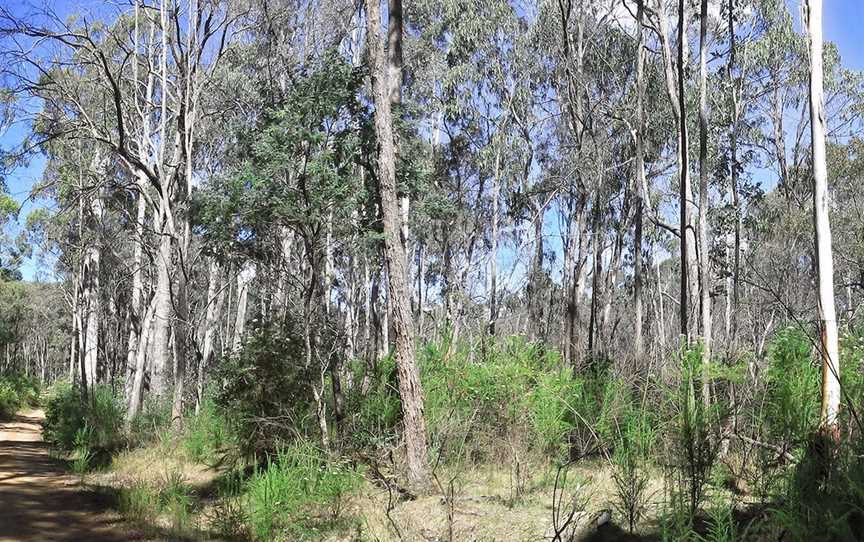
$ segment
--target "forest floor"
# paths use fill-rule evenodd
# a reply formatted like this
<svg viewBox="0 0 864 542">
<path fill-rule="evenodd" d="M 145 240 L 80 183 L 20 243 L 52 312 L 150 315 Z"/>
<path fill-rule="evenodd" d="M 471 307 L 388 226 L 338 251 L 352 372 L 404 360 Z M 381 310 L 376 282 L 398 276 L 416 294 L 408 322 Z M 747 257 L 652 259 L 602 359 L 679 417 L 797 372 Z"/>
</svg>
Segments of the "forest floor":
<svg viewBox="0 0 864 542">
<path fill-rule="evenodd" d="M 49 455 L 49 445 L 42 440 L 42 421 L 45 415 L 40 409 L 20 412 L 12 421 L 0 424 L 0 542 L 15 541 L 88 541 L 95 542 L 141 540 L 140 536 L 123 523 L 119 515 L 112 512 L 105 496 L 88 491 L 81 486 L 79 479 L 69 473 L 62 461 Z"/>
<path fill-rule="evenodd" d="M 223 470 L 185 459 L 182 453 L 164 444 L 127 451 L 115 457 L 110 467 L 81 477 L 70 474 L 65 462 L 49 453 L 49 446 L 42 441 L 42 410 L 22 411 L 14 420 L 0 425 L 0 541 L 124 541 L 232 539 L 213 535 L 213 520 L 225 512 L 214 492 Z M 554 539 L 556 514 L 559 524 L 575 511 L 569 534 L 576 539 L 597 542 L 616 540 L 640 542 L 657 540 L 650 525 L 647 532 L 632 534 L 600 517 L 607 517 L 614 489 L 609 468 L 593 460 L 573 467 L 566 489 L 559 488 L 558 502 L 555 506 L 555 470 L 547 468 L 516 480 L 506 465 L 440 471 L 441 491 L 409 501 L 391 501 L 392 495 L 368 481 L 340 505 L 342 512 L 353 518 L 348 529 L 337 529 L 319 538 L 334 542 L 372 539 L 381 540 L 535 540 L 540 536 Z M 132 488 L 163 488 L 174 479 L 189 489 L 194 511 L 184 522 L 179 530 L 164 513 L 135 517 L 118 513 L 120 494 Z M 660 490 L 658 480 L 652 480 L 648 488 L 650 510 L 656 508 Z"/>
</svg>

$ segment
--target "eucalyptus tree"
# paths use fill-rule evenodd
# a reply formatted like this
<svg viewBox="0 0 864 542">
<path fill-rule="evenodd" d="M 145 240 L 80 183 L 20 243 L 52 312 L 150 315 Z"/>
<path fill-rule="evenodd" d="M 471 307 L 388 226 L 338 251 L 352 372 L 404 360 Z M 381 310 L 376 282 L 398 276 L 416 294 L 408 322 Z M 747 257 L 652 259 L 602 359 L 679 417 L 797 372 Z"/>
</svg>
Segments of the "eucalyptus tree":
<svg viewBox="0 0 864 542">
<path fill-rule="evenodd" d="M 395 355 L 402 407 L 408 476 L 410 482 L 418 487 L 428 483 L 428 464 L 425 420 L 423 416 L 423 395 L 415 354 L 413 319 L 409 304 L 405 250 L 400 238 L 399 213 L 396 190 L 396 164 L 393 122 L 389 93 L 390 89 L 389 74 L 394 57 L 394 51 L 390 50 L 387 59 L 380 35 L 381 18 L 378 0 L 367 0 L 365 4 L 367 22 L 366 31 L 375 110 L 374 114 L 376 138 L 378 150 L 377 165 L 387 271 L 395 337 Z M 389 32 L 401 32 L 401 28 L 389 28 Z"/>
<path fill-rule="evenodd" d="M 708 222 L 709 216 L 709 169 L 708 146 L 709 117 L 708 106 L 708 82 L 707 63 L 708 47 L 707 38 L 709 20 L 708 7 L 708 0 L 701 0 L 700 9 L 699 54 L 699 213 L 698 217 L 699 231 L 698 243 L 700 307 L 700 323 L 703 371 L 702 386 L 702 397 L 707 406 L 710 402 L 710 369 L 712 341 L 711 272 L 708 236 L 709 226 Z"/>
<path fill-rule="evenodd" d="M 189 274 L 191 231 L 188 218 L 188 198 L 193 181 L 195 138 L 201 97 L 218 62 L 230 41 L 230 29 L 239 16 L 235 7 L 192 1 L 183 4 L 165 0 L 156 8 L 137 4 L 106 15 L 95 24 L 86 18 L 70 23 L 49 9 L 25 21 L 5 9 L 0 14 L 4 33 L 21 37 L 20 47 L 6 51 L 18 82 L 15 89 L 26 99 L 32 97 L 43 100 L 49 113 L 56 113 L 52 138 L 71 134 L 89 139 L 103 154 L 103 159 L 117 160 L 137 180 L 138 197 L 146 201 L 150 209 L 137 212 L 137 224 L 142 225 L 146 214 L 152 215 L 157 247 L 153 261 L 156 269 L 154 293 L 146 306 L 152 317 L 149 352 L 137 347 L 144 330 L 130 331 L 129 350 L 149 357 L 151 391 L 158 397 L 167 396 L 168 378 L 175 371 L 173 388 L 174 418 L 179 419 L 188 349 L 186 322 L 190 321 L 187 282 Z M 82 94 L 101 98 L 100 109 L 78 99 Z M 130 416 L 136 412 L 141 398 L 131 397 Z M 141 279 L 133 280 L 139 301 Z M 84 66 L 80 75 L 66 66 Z M 142 322 L 140 307 L 132 322 Z M 33 54 L 46 53 L 34 63 Z M 145 367 L 140 359 L 136 359 L 136 367 Z M 32 52 L 26 42 L 36 46 Z M 132 379 L 140 381 L 140 373 Z"/>
<path fill-rule="evenodd" d="M 823 82 L 822 0 L 805 0 L 804 7 L 810 56 L 810 128 L 814 189 L 813 196 L 816 252 L 819 287 L 819 314 L 821 326 L 822 394 L 820 421 L 823 428 L 836 439 L 839 438 L 837 422 L 841 399 L 839 345 L 834 293 L 834 273 L 828 198 L 828 187 L 825 134 L 826 128 Z"/>
</svg>

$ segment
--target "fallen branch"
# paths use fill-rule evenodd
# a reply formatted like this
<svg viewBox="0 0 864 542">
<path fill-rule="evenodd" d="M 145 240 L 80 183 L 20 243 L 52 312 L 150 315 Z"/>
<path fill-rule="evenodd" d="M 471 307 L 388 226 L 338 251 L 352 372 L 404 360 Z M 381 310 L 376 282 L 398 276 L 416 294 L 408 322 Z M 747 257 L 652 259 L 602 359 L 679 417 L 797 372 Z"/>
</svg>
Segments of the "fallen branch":
<svg viewBox="0 0 864 542">
<path fill-rule="evenodd" d="M 769 450 L 773 451 L 778 454 L 778 456 L 789 462 L 793 462 L 795 458 L 786 450 L 780 446 L 765 442 L 756 440 L 741 434 L 735 432 L 734 436 L 746 443 L 760 447 Z"/>
</svg>

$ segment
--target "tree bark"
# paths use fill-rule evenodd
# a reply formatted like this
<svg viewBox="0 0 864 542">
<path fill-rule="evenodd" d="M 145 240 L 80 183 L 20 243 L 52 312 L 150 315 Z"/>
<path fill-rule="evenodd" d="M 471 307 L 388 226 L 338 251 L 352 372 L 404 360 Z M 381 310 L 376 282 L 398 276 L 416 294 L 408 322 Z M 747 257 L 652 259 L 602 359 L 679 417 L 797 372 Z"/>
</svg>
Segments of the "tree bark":
<svg viewBox="0 0 864 542">
<path fill-rule="evenodd" d="M 385 261 L 387 266 L 395 336 L 395 355 L 402 408 L 408 479 L 411 484 L 419 487 L 427 485 L 429 479 L 425 421 L 423 414 L 423 396 L 414 349 L 413 324 L 407 285 L 405 251 L 400 239 L 399 222 L 399 208 L 397 199 L 393 124 L 388 95 L 388 75 L 380 33 L 380 7 L 377 0 L 366 0 L 368 49 L 370 57 L 372 84 L 375 108 L 374 118 L 378 145 L 378 172 L 382 205 L 382 218 L 384 231 Z M 391 32 L 401 33 L 401 28 L 391 28 Z M 400 0 L 392 0 L 397 4 L 401 4 Z"/>
<path fill-rule="evenodd" d="M 680 332 L 684 344 L 690 344 L 690 331 L 688 319 L 689 283 L 688 270 L 690 257 L 688 246 L 688 235 L 687 231 L 690 225 L 689 206 L 688 143 L 685 100 L 685 60 L 686 28 L 685 0 L 679 0 L 678 37 L 678 110 L 679 140 L 678 145 L 679 161 L 680 253 L 680 293 L 679 310 Z"/>
<path fill-rule="evenodd" d="M 237 302 L 231 352 L 236 354 L 241 348 L 246 325 L 249 287 L 256 274 L 256 269 L 254 263 L 247 262 L 238 273 L 236 281 L 237 285 Z"/>
<path fill-rule="evenodd" d="M 819 309 L 821 324 L 822 388 L 821 414 L 820 419 L 822 428 L 837 437 L 838 415 L 841 401 L 839 344 L 834 292 L 832 242 L 829 215 L 829 201 L 825 141 L 826 124 L 824 107 L 823 84 L 822 0 L 804 0 L 804 14 L 806 19 L 810 49 L 810 118 L 814 189 L 814 213 L 815 239 L 819 286 Z"/>
<path fill-rule="evenodd" d="M 633 243 L 634 269 L 634 353 L 637 366 L 641 365 L 644 354 L 643 323 L 643 278 L 642 249 L 643 199 L 648 196 L 642 192 L 646 184 L 644 160 L 644 135 L 645 129 L 644 106 L 645 83 L 644 76 L 644 64 L 645 60 L 643 22 L 644 16 L 644 0 L 637 0 L 637 55 L 636 64 L 637 104 L 636 109 L 637 119 L 636 142 L 636 172 L 637 180 L 636 199 L 634 207 L 634 238 Z"/>
<path fill-rule="evenodd" d="M 172 257 L 171 250 L 171 237 L 167 230 L 164 206 L 168 203 L 162 202 L 163 207 L 157 219 L 157 231 L 159 235 L 158 252 L 154 260 L 156 271 L 156 290 L 154 296 L 155 307 L 150 356 L 151 391 L 155 398 L 163 397 L 166 390 L 166 382 L 170 349 L 169 345 L 172 314 L 170 284 L 170 271 Z"/>
<path fill-rule="evenodd" d="M 740 114 L 738 93 L 734 74 L 736 54 L 736 39 L 734 29 L 734 0 L 729 0 L 728 13 L 728 25 L 730 36 L 729 80 L 732 97 L 732 106 L 733 112 L 730 139 L 731 196 L 735 218 L 733 248 L 732 290 L 728 330 L 729 340 L 729 346 L 733 351 L 737 349 L 736 341 L 737 335 L 737 319 L 732 316 L 737 314 L 739 305 L 741 268 L 740 261 L 741 230 L 742 220 L 741 208 L 739 198 L 738 177 L 739 173 L 737 153 L 738 123 Z M 785 149 L 782 155 L 785 161 Z"/>
<path fill-rule="evenodd" d="M 221 277 L 222 269 L 215 259 L 211 259 L 210 264 L 207 298 L 207 305 L 202 342 L 202 351 L 198 362 L 196 386 L 196 413 L 200 411 L 206 381 L 205 372 L 212 363 L 214 356 L 214 346 L 218 324 L 224 303 L 225 297 Z"/>
<path fill-rule="evenodd" d="M 490 238 L 490 251 L 488 267 L 488 282 L 489 318 L 487 324 L 487 332 L 490 337 L 495 337 L 498 315 L 497 268 L 497 262 L 499 243 L 500 211 L 499 207 L 500 193 L 500 166 L 502 150 L 500 146 L 496 152 L 491 193 L 492 220 Z"/>
<path fill-rule="evenodd" d="M 700 143 L 699 158 L 699 226 L 700 308 L 702 339 L 702 363 L 703 367 L 702 390 L 702 398 L 707 408 L 710 403 L 710 373 L 712 329 L 710 286 L 711 282 L 708 237 L 708 148 L 707 65 L 706 39 L 708 19 L 707 0 L 701 0 L 700 11 L 700 54 L 699 97 L 700 104 L 699 121 L 699 139 Z"/>
</svg>

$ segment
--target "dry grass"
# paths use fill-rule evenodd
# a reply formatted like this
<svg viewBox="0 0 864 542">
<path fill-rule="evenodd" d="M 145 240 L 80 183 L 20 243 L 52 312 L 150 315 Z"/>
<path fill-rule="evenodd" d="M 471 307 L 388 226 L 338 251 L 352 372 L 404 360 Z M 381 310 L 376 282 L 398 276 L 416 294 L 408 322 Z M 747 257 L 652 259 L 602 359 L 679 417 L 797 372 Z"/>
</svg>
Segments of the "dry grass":
<svg viewBox="0 0 864 542">
<path fill-rule="evenodd" d="M 345 531 L 329 534 L 329 542 L 418 540 L 455 541 L 534 541 L 553 538 L 553 498 L 557 468 L 539 461 L 521 466 L 519 477 L 515 475 L 512 465 L 502 464 L 495 465 L 439 466 L 436 470 L 437 481 L 431 493 L 409 501 L 399 501 L 384 488 L 368 481 L 346 502 L 345 517 L 351 518 Z M 117 456 L 109 470 L 87 475 L 86 484 L 120 489 L 143 483 L 157 491 L 172 477 L 180 477 L 198 497 L 193 523 L 201 532 L 207 531 L 214 513 L 219 510 L 219 503 L 209 490 L 221 473 L 210 467 L 191 461 L 175 446 L 165 442 L 125 452 Z M 572 502 L 580 503 L 581 512 L 576 515 L 576 528 L 584 530 L 603 510 L 612 510 L 616 492 L 611 469 L 605 461 L 594 459 L 580 461 L 569 468 L 564 488 L 565 502 L 563 514 Z M 658 475 L 652 475 L 648 491 L 651 496 L 645 530 L 650 529 L 662 495 L 662 481 Z M 158 518 L 157 523 L 164 526 L 166 518 Z"/>
<path fill-rule="evenodd" d="M 556 469 L 548 466 L 529 468 L 524 483 L 524 493 L 517 496 L 509 467 L 500 465 L 473 466 L 468 467 L 439 469 L 436 474 L 444 490 L 410 501 L 394 502 L 385 489 L 368 484 L 352 499 L 348 512 L 359 518 L 358 532 L 335 535 L 328 539 L 334 542 L 361 540 L 396 541 L 401 540 L 470 541 L 534 541 L 553 538 L 552 504 Z M 615 491 L 610 469 L 604 461 L 587 460 L 572 466 L 568 474 L 565 495 L 584 505 L 584 510 L 577 515 L 575 530 L 587 530 L 591 522 L 605 510 L 610 510 Z M 652 479 L 650 491 L 655 510 L 661 496 L 662 480 Z"/>
</svg>

